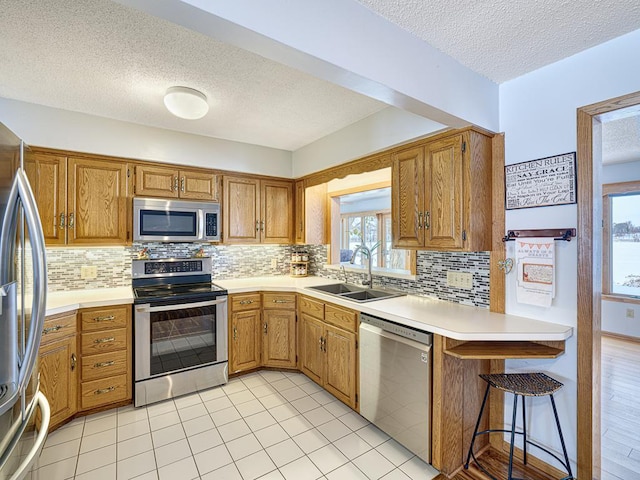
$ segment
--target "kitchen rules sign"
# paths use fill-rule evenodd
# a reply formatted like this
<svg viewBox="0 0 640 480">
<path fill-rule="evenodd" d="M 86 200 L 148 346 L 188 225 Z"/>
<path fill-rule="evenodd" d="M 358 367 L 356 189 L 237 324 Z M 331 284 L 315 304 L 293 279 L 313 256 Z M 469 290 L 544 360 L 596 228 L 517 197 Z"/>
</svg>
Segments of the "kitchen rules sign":
<svg viewBox="0 0 640 480">
<path fill-rule="evenodd" d="M 577 202 L 576 189 L 576 154 L 574 152 L 505 166 L 505 182 L 506 210 L 569 204 L 573 204 Z"/>
</svg>

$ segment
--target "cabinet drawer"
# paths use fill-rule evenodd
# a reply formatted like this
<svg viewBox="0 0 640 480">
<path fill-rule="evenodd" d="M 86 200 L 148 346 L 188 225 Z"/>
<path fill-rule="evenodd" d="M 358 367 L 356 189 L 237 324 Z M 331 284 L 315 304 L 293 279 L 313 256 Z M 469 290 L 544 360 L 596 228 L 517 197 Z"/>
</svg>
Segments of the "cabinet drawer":
<svg viewBox="0 0 640 480">
<path fill-rule="evenodd" d="M 263 293 L 263 309 L 295 309 L 296 303 L 296 293 Z"/>
<path fill-rule="evenodd" d="M 233 295 L 231 301 L 231 307 L 233 312 L 243 311 L 248 310 L 261 309 L 261 297 L 259 293 L 251 294 Z"/>
<path fill-rule="evenodd" d="M 80 399 L 81 405 L 81 410 L 85 410 L 96 407 L 128 399 L 127 379 L 127 375 L 119 375 L 113 377 L 87 382 L 81 383 L 81 395 Z"/>
<path fill-rule="evenodd" d="M 323 320 L 325 315 L 324 304 L 325 303 L 308 297 L 302 296 L 300 298 L 300 309 L 301 313 L 305 313 L 311 316 Z"/>
<path fill-rule="evenodd" d="M 107 328 L 122 328 L 127 326 L 131 314 L 129 305 L 112 307 L 81 310 L 80 314 L 81 320 L 81 328 L 83 332 L 106 329 Z"/>
<path fill-rule="evenodd" d="M 357 319 L 357 313 L 353 311 L 337 307 L 336 306 L 327 304 L 325 307 L 325 322 L 346 330 L 354 332 L 356 331 Z"/>
<path fill-rule="evenodd" d="M 83 333 L 81 336 L 81 352 L 82 356 L 111 352 L 119 350 L 125 350 L 127 347 L 127 329 L 121 328 L 88 333 Z"/>
<path fill-rule="evenodd" d="M 127 350 L 119 351 L 87 356 L 83 356 L 81 360 L 82 365 L 81 372 L 82 381 L 86 381 L 99 379 L 127 373 Z"/>
<path fill-rule="evenodd" d="M 67 313 L 48 317 L 46 317 L 43 326 L 41 341 L 43 345 L 59 339 L 65 337 L 76 334 L 77 328 L 76 312 L 75 310 L 72 314 Z"/>
</svg>

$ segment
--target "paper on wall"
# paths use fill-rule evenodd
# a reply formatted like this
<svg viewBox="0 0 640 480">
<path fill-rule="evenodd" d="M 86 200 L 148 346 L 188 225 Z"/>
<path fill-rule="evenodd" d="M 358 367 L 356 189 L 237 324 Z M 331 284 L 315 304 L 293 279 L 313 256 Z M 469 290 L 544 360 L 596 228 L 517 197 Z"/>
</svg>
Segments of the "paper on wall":
<svg viewBox="0 0 640 480">
<path fill-rule="evenodd" d="M 550 307 L 555 294 L 555 243 L 553 238 L 530 238 L 516 239 L 516 250 L 515 254 L 517 269 L 516 299 L 520 303 L 546 307 Z"/>
</svg>

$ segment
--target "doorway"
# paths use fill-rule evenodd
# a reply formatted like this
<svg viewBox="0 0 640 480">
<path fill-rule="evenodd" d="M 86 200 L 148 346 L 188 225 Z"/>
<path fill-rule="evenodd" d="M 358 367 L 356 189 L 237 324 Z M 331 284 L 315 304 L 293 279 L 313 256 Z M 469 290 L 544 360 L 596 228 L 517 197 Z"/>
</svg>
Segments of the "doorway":
<svg viewBox="0 0 640 480">
<path fill-rule="evenodd" d="M 577 432 L 578 478 L 588 478 L 599 479 L 601 474 L 601 421 L 600 417 L 601 401 L 601 308 L 602 282 L 602 230 L 593 226 L 600 226 L 603 218 L 601 195 L 602 188 L 600 163 L 602 154 L 601 115 L 640 104 L 640 91 L 622 97 L 579 108 L 577 114 L 578 207 L 578 251 L 577 340 L 578 352 L 577 367 L 578 391 Z"/>
</svg>

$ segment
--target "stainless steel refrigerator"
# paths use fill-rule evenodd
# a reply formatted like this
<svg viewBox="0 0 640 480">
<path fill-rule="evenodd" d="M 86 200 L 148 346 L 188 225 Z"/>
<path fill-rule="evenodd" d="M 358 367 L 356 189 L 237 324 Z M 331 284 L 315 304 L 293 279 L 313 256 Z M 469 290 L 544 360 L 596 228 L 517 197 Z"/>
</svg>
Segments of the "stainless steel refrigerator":
<svg viewBox="0 0 640 480">
<path fill-rule="evenodd" d="M 23 168 L 24 143 L 0 122 L 0 223 L 2 227 L 0 238 L 0 480 L 19 480 L 27 476 L 40 453 L 45 442 L 50 418 L 49 404 L 39 388 L 37 360 L 45 313 L 47 281 L 44 239 L 35 200 Z"/>
</svg>

